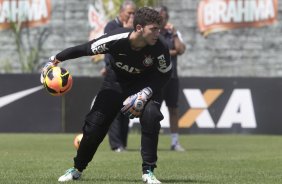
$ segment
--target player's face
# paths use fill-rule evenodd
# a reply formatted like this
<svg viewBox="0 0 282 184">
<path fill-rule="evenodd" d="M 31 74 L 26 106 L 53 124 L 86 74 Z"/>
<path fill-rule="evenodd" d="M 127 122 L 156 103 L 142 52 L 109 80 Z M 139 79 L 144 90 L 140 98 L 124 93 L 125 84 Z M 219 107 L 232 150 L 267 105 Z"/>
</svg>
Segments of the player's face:
<svg viewBox="0 0 282 184">
<path fill-rule="evenodd" d="M 156 24 L 149 24 L 143 27 L 143 37 L 145 41 L 148 45 L 154 45 L 157 41 L 160 34 L 160 25 Z"/>
</svg>

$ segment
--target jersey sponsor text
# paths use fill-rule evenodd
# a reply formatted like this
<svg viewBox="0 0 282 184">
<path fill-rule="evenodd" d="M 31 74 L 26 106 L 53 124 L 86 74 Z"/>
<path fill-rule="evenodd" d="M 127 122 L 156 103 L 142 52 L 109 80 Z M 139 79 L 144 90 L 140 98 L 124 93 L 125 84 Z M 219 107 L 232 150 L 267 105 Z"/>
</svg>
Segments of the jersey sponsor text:
<svg viewBox="0 0 282 184">
<path fill-rule="evenodd" d="M 165 58 L 163 54 L 157 57 L 159 62 L 159 65 L 158 70 L 163 73 L 165 73 L 169 71 L 172 67 L 171 64 L 168 66 L 167 65 L 167 60 L 166 62 Z"/>
<path fill-rule="evenodd" d="M 116 62 L 116 66 L 121 69 L 126 71 L 130 73 L 136 74 L 141 73 L 141 70 L 137 68 L 131 66 L 125 65 L 124 64 L 120 62 Z"/>
<path fill-rule="evenodd" d="M 106 44 L 101 44 L 103 45 L 99 45 L 95 47 L 91 47 L 92 51 L 94 55 L 103 53 L 104 52 L 107 50 L 108 50 L 106 46 Z"/>
</svg>

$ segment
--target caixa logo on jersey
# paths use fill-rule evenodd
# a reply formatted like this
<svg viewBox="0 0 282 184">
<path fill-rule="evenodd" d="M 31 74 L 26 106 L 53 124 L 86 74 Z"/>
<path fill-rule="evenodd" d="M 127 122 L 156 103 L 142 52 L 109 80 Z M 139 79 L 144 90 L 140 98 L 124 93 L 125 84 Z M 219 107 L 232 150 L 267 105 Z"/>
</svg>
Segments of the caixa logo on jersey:
<svg viewBox="0 0 282 184">
<path fill-rule="evenodd" d="M 256 128 L 257 124 L 255 114 L 252 97 L 250 89 L 234 89 L 224 105 L 223 111 L 221 113 L 217 122 L 215 122 L 211 115 L 209 111 L 210 106 L 214 104 L 221 96 L 225 91 L 221 89 L 208 89 L 202 93 L 200 89 L 183 89 L 184 95 L 190 107 L 182 116 L 179 120 L 179 127 L 185 128 L 186 127 L 191 127 L 195 122 L 199 128 L 231 128 L 235 124 L 240 124 L 242 128 Z M 215 113 L 219 113 L 219 111 L 215 110 Z"/>
</svg>

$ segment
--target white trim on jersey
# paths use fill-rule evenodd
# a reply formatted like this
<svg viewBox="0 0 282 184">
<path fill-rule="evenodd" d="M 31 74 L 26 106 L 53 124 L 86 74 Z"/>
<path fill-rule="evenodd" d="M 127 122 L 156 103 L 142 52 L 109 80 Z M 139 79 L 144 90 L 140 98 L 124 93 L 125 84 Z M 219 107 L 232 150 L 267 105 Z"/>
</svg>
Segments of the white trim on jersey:
<svg viewBox="0 0 282 184">
<path fill-rule="evenodd" d="M 117 34 L 107 37 L 100 39 L 93 43 L 92 42 L 91 49 L 92 51 L 96 49 L 95 48 L 99 47 L 101 45 L 109 42 L 115 40 L 117 40 L 128 37 L 128 36 L 130 32 L 125 32 L 127 33 L 123 33 Z"/>
<path fill-rule="evenodd" d="M 168 71 L 172 69 L 172 63 L 170 63 L 170 65 L 164 69 L 160 67 L 158 67 L 158 70 L 163 73 L 167 73 Z"/>
</svg>

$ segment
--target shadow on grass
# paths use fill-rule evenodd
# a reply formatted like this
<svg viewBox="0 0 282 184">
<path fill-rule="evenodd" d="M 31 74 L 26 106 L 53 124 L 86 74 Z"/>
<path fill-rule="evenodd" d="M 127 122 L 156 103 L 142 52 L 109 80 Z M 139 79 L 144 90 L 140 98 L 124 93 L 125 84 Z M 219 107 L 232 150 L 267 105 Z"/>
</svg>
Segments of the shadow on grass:
<svg viewBox="0 0 282 184">
<path fill-rule="evenodd" d="M 182 152 L 186 153 L 184 152 L 200 152 L 204 151 L 205 152 L 210 151 L 214 151 L 214 149 L 210 149 L 202 148 L 204 149 L 197 148 L 199 149 L 186 149 L 186 150 Z M 171 150 L 170 149 L 160 148 L 159 148 L 158 151 L 161 152 L 175 152 Z M 126 149 L 126 151 L 131 152 L 140 152 L 140 149 L 128 148 L 130 149 Z"/>
<path fill-rule="evenodd" d="M 187 149 L 184 151 L 182 152 L 200 152 L 205 151 L 203 152 L 210 151 L 214 151 L 214 149 L 209 149 L 203 148 L 205 149 Z M 163 148 L 159 148 L 158 151 L 167 152 L 177 152 L 175 151 L 171 151 L 173 150 Z"/>
<path fill-rule="evenodd" d="M 132 148 L 134 149 L 126 149 L 126 151 L 131 152 L 140 152 L 140 149 L 136 149 Z"/>
<path fill-rule="evenodd" d="M 141 178 L 139 179 L 133 179 L 135 180 L 129 179 L 125 179 L 113 178 L 112 180 L 107 178 L 100 178 L 90 179 L 92 178 L 84 179 L 84 178 L 80 181 L 85 181 L 89 182 L 91 181 L 95 183 L 95 182 L 100 183 L 141 183 Z M 195 183 L 204 184 L 210 183 L 212 182 L 202 180 L 184 179 L 162 179 L 161 182 L 164 183 L 175 183 L 180 184 L 189 183 L 187 184 L 191 183 Z"/>
<path fill-rule="evenodd" d="M 141 179 L 133 179 L 135 180 L 130 179 L 126 179 L 112 178 L 113 179 L 105 178 L 94 178 L 96 179 L 92 178 L 94 179 L 90 178 L 84 178 L 79 181 L 81 181 L 97 183 L 140 183 L 141 181 Z"/>
<path fill-rule="evenodd" d="M 164 183 L 180 183 L 178 184 L 183 183 L 183 184 L 186 183 L 197 183 L 201 184 L 212 183 L 207 181 L 201 180 L 185 179 L 162 179 L 161 182 Z"/>
<path fill-rule="evenodd" d="M 114 177 L 112 178 L 81 178 L 83 179 L 79 181 L 81 181 L 103 183 L 141 183 L 142 181 L 141 177 L 137 179 L 131 180 L 133 179 L 120 178 Z M 209 183 L 211 184 L 213 182 L 202 180 L 191 179 L 187 178 L 188 179 L 160 179 L 162 183 L 196 183 L 200 183 L 198 184 L 205 183 Z"/>
</svg>

